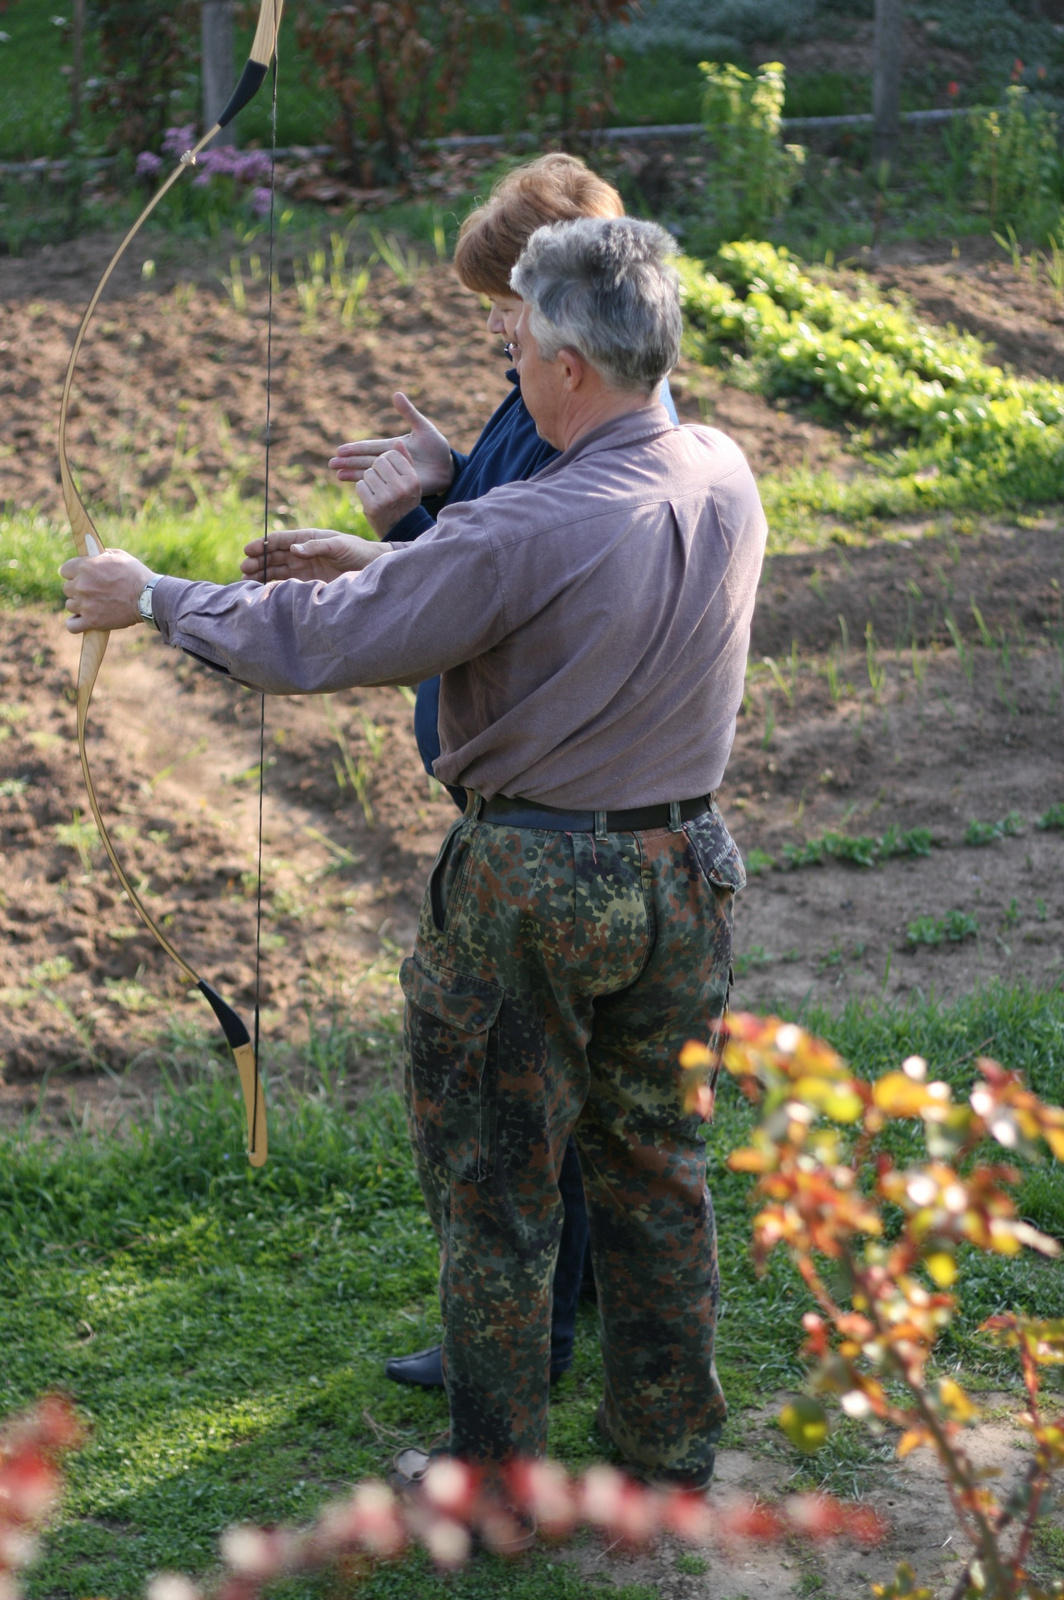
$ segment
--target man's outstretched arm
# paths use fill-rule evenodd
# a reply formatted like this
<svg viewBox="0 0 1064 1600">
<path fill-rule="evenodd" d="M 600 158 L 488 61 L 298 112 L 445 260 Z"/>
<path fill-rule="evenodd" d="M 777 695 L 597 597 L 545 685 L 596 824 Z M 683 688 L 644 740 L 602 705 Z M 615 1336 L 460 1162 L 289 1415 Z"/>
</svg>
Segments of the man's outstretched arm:
<svg viewBox="0 0 1064 1600">
<path fill-rule="evenodd" d="M 272 693 L 316 693 L 363 684 L 415 683 L 469 660 L 491 648 L 507 633 L 492 545 L 471 510 L 425 539 L 381 557 L 360 573 L 343 573 L 332 582 L 216 585 L 160 576 L 124 551 L 110 550 L 94 557 L 72 559 L 62 566 L 70 632 L 122 629 L 141 621 L 140 600 L 151 581 L 151 616 L 167 643 L 193 654 L 242 682 Z"/>
</svg>

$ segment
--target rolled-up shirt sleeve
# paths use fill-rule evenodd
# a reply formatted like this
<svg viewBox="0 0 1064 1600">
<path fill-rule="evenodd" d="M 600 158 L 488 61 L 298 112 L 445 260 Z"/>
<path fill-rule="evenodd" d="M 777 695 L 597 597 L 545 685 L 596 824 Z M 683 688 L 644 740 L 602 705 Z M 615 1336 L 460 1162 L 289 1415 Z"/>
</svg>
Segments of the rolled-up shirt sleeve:
<svg viewBox="0 0 1064 1600">
<path fill-rule="evenodd" d="M 377 560 L 360 573 L 346 573 L 329 584 L 291 580 L 264 585 L 246 582 L 223 586 L 165 577 L 155 586 L 152 609 L 165 642 L 183 650 L 243 683 L 274 694 L 311 694 L 360 685 L 413 684 L 471 660 L 496 645 L 510 630 L 495 554 L 474 510 L 464 506 L 459 514 L 448 512 L 432 533 Z"/>
</svg>

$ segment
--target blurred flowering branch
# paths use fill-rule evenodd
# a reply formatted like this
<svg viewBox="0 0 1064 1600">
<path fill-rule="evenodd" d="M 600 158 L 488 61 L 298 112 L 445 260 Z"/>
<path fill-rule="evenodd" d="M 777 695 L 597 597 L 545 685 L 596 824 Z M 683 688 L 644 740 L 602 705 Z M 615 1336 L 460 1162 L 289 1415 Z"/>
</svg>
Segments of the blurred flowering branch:
<svg viewBox="0 0 1064 1600">
<path fill-rule="evenodd" d="M 1015 1167 L 974 1159 L 987 1141 L 1034 1160 L 1044 1147 L 1064 1161 L 1064 1110 L 1044 1105 L 1016 1076 L 988 1058 L 976 1062 L 980 1077 L 966 1101 L 955 1101 L 948 1083 L 927 1081 L 927 1063 L 915 1056 L 873 1082 L 855 1077 L 833 1049 L 795 1025 L 739 1013 L 727 1019 L 719 1060 L 762 1111 L 750 1145 L 728 1158 L 732 1169 L 757 1176 L 756 1193 L 765 1203 L 754 1219 L 754 1254 L 760 1267 L 774 1248 L 784 1245 L 820 1308 L 804 1317 L 814 1394 L 837 1394 L 845 1413 L 897 1426 L 899 1458 L 924 1445 L 937 1454 L 957 1519 L 973 1548 L 950 1599 L 1043 1600 L 1064 1594 L 1064 1581 L 1042 1590 L 1028 1576 L 1026 1565 L 1037 1519 L 1054 1471 L 1064 1464 L 1064 1416 L 1047 1422 L 1040 1405 L 1039 1367 L 1064 1360 L 1064 1321 L 1041 1321 L 1012 1314 L 991 1318 L 983 1330 L 1019 1352 L 1028 1402 L 1024 1423 L 1034 1448 L 1028 1471 L 1001 1499 L 960 1442 L 962 1430 L 979 1416 L 976 1406 L 954 1378 L 929 1379 L 926 1368 L 935 1342 L 953 1316 L 958 1244 L 1012 1256 L 1025 1247 L 1058 1257 L 1061 1245 L 1018 1217 L 1009 1191 L 1020 1179 Z M 817 1398 L 806 1395 L 786 1408 L 779 1421 L 794 1444 L 811 1453 L 828 1435 L 828 1416 Z M 916 1119 L 923 1127 L 928 1160 L 901 1168 L 875 1141 L 890 1123 Z M 711 1108 L 707 1081 L 717 1065 L 718 1051 L 690 1043 L 680 1058 L 689 1075 L 689 1105 L 704 1114 Z M 884 1600 L 928 1595 L 905 1566 L 892 1583 L 874 1590 Z M 882 1209 L 888 1203 L 901 1212 L 901 1224 L 889 1239 Z M 831 1284 L 846 1285 L 845 1301 Z M 824 1262 L 834 1263 L 829 1284 Z"/>
<path fill-rule="evenodd" d="M 81 1442 L 81 1429 L 71 1405 L 60 1397 L 46 1397 L 29 1414 L 9 1419 L 0 1429 L 0 1600 L 17 1600 L 16 1573 L 31 1562 L 36 1552 L 36 1533 L 57 1503 L 63 1483 L 59 1463 L 61 1455 Z"/>
<path fill-rule="evenodd" d="M 705 1497 L 682 1490 L 663 1492 L 636 1484 L 612 1467 L 599 1464 L 575 1479 L 554 1461 L 516 1461 L 500 1480 L 489 1481 L 473 1467 L 444 1456 L 431 1464 L 419 1491 L 400 1497 L 381 1481 L 362 1481 L 346 1499 L 330 1504 L 310 1527 L 304 1529 L 240 1526 L 229 1529 L 221 1541 L 222 1576 L 203 1588 L 180 1574 L 158 1574 L 147 1587 L 148 1600 L 255 1600 L 275 1579 L 329 1569 L 351 1578 L 367 1575 L 375 1563 L 397 1559 L 413 1546 L 423 1547 L 441 1570 L 457 1569 L 468 1560 L 476 1543 L 500 1554 L 523 1546 L 522 1536 L 531 1522 L 546 1539 L 563 1540 L 581 1526 L 597 1531 L 607 1544 L 637 1548 L 668 1532 L 693 1545 L 846 1537 L 871 1546 L 886 1532 L 875 1512 L 817 1495 L 795 1496 L 774 1507 L 747 1498 L 710 1503 Z M 18 1590 L 6 1576 L 33 1559 L 33 1534 L 55 1505 L 61 1485 L 56 1455 L 79 1441 L 77 1421 L 65 1401 L 44 1400 L 30 1415 L 9 1425 L 0 1454 L 0 1598 L 17 1600 Z"/>
</svg>

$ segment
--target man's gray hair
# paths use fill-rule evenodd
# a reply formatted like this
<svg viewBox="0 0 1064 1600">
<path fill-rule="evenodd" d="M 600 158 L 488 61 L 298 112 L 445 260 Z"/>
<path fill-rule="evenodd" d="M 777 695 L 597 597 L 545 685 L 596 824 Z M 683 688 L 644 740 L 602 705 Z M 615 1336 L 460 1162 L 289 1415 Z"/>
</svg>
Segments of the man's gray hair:
<svg viewBox="0 0 1064 1600">
<path fill-rule="evenodd" d="M 530 305 L 529 327 L 544 358 L 551 361 L 564 346 L 575 350 L 588 361 L 611 387 L 651 392 L 677 363 L 682 329 L 677 274 L 669 259 L 675 252 L 674 240 L 657 224 L 626 218 L 582 218 L 540 227 L 532 235 L 511 274 L 511 288 Z"/>
</svg>

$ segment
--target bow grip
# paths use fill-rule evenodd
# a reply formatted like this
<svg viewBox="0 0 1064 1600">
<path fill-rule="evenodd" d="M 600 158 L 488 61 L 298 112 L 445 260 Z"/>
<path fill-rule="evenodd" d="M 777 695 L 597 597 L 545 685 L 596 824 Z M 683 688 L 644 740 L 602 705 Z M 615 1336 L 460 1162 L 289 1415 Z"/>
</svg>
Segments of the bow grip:
<svg viewBox="0 0 1064 1600">
<path fill-rule="evenodd" d="M 249 60 L 244 67 L 242 74 L 227 104 L 218 119 L 218 127 L 223 128 L 255 97 L 267 74 L 268 65 Z"/>
</svg>

